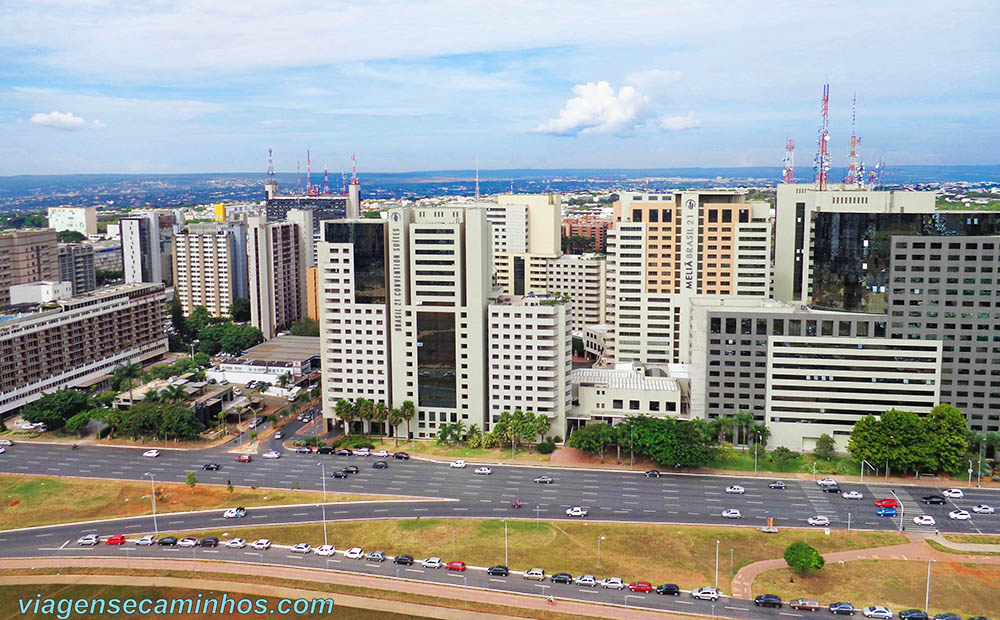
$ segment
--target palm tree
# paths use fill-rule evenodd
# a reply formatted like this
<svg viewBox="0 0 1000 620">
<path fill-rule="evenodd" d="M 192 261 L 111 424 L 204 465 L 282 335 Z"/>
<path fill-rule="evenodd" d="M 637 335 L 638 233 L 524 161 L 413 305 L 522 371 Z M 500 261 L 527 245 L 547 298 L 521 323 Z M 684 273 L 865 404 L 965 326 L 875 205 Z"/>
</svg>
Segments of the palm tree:
<svg viewBox="0 0 1000 620">
<path fill-rule="evenodd" d="M 354 406 L 350 401 L 343 399 L 338 399 L 335 406 L 335 412 L 338 418 L 342 420 L 344 424 L 344 429 L 345 437 L 349 436 L 350 432 L 350 423 L 356 416 Z"/>
<path fill-rule="evenodd" d="M 389 422 L 395 441 L 395 445 L 398 449 L 399 442 L 398 435 L 398 427 L 404 420 L 403 414 L 401 408 L 393 408 L 389 411 L 388 418 Z"/>
<path fill-rule="evenodd" d="M 383 424 L 388 418 L 388 409 L 386 405 L 383 401 L 376 402 L 373 407 L 372 418 L 374 421 L 379 423 L 379 435 L 382 436 L 383 432 Z"/>
<path fill-rule="evenodd" d="M 160 402 L 161 398 L 159 392 L 155 389 L 149 389 L 144 395 L 142 402 L 147 403 L 155 403 Z"/>
<path fill-rule="evenodd" d="M 474 424 L 470 424 L 467 429 L 465 435 L 467 439 L 474 436 L 481 435 L 481 430 L 478 425 Z"/>
<path fill-rule="evenodd" d="M 171 385 L 161 391 L 161 396 L 166 400 L 174 402 L 178 402 L 186 400 L 188 395 L 184 386 L 180 385 Z"/>
<path fill-rule="evenodd" d="M 142 373 L 142 365 L 137 363 L 131 363 L 116 367 L 113 371 L 113 380 L 120 390 L 124 384 L 129 392 L 130 404 L 133 400 L 132 388 L 136 379 L 140 377 Z"/>
<path fill-rule="evenodd" d="M 752 412 L 746 411 L 738 411 L 735 417 L 735 419 L 737 426 L 742 433 L 744 449 L 746 449 L 748 442 L 748 433 L 755 423 L 755 418 Z"/>
<path fill-rule="evenodd" d="M 292 378 L 291 374 L 286 372 L 278 377 L 278 383 L 281 388 L 285 388 L 288 385 Z"/>
<path fill-rule="evenodd" d="M 400 408 L 401 413 L 407 424 L 407 438 L 410 438 L 410 423 L 416 412 L 414 403 L 410 400 L 405 400 L 402 404 Z"/>
<path fill-rule="evenodd" d="M 452 434 L 455 441 L 462 441 L 467 435 L 467 428 L 464 422 L 459 420 L 452 424 Z"/>
<path fill-rule="evenodd" d="M 364 422 L 369 422 L 368 429 L 368 435 L 370 438 L 370 422 L 372 418 L 373 408 L 373 403 L 368 399 L 358 397 L 354 403 L 355 415 Z M 361 429 L 364 435 L 364 423 Z"/>
</svg>

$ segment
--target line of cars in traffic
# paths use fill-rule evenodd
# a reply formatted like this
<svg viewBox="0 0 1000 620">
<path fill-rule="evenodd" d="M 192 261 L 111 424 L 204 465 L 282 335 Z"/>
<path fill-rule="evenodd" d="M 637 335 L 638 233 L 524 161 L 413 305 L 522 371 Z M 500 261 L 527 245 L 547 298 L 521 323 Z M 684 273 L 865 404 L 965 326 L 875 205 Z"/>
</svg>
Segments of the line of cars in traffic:
<svg viewBox="0 0 1000 620">
<path fill-rule="evenodd" d="M 891 609 L 883 605 L 871 605 L 858 610 L 851 602 L 838 601 L 825 606 L 831 614 L 840 615 L 854 615 L 860 610 L 864 617 L 882 620 L 891 620 L 896 617 Z M 817 611 L 824 607 L 815 599 L 800 598 L 786 603 L 793 609 L 801 611 Z M 763 594 L 754 599 L 755 606 L 764 607 L 782 608 L 785 603 L 776 594 Z M 915 609 L 899 611 L 898 616 L 900 620 L 932 620 L 925 611 Z M 941 613 L 933 616 L 933 620 L 963 620 L 959 615 L 951 613 Z M 989 618 L 982 616 L 976 616 L 967 620 L 990 620 Z"/>
</svg>

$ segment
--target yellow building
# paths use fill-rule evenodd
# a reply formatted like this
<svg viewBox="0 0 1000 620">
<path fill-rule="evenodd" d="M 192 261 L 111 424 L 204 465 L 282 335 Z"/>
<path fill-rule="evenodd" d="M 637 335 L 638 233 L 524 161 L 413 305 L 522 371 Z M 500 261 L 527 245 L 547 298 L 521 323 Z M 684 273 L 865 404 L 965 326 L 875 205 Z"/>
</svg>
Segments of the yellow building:
<svg viewBox="0 0 1000 620">
<path fill-rule="evenodd" d="M 318 282 L 318 272 L 316 266 L 311 266 L 306 268 L 307 304 L 307 318 L 318 321 L 319 317 Z"/>
<path fill-rule="evenodd" d="M 214 210 L 215 220 L 218 222 L 225 222 L 227 217 L 226 209 L 226 205 L 220 203 L 214 205 Z"/>
<path fill-rule="evenodd" d="M 496 273 L 496 284 L 505 294 L 518 296 L 530 293 L 541 295 L 547 293 L 547 268 L 549 259 L 561 257 L 561 196 L 557 194 L 502 194 L 497 197 L 497 205 L 488 207 L 487 216 L 492 226 L 493 260 Z"/>
</svg>

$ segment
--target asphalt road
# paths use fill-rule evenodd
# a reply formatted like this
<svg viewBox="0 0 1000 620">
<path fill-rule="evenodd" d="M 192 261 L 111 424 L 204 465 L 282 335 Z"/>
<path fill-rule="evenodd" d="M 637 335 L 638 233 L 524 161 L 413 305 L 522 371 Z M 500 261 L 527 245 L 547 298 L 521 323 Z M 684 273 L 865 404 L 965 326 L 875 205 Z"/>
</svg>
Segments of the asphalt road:
<svg viewBox="0 0 1000 620">
<path fill-rule="evenodd" d="M 838 495 L 823 493 L 813 481 L 787 481 L 787 490 L 768 489 L 771 479 L 665 474 L 660 478 L 645 478 L 642 473 L 572 470 L 517 466 L 492 466 L 492 475 L 474 475 L 475 465 L 460 470 L 435 462 L 388 460 L 388 470 L 373 470 L 374 457 L 343 457 L 285 452 L 280 459 L 237 463 L 225 448 L 201 451 L 161 451 L 159 458 L 144 458 L 140 449 L 82 446 L 77 450 L 62 446 L 19 443 L 0 456 L 0 472 L 147 480 L 150 472 L 161 482 L 181 482 L 193 470 L 201 483 L 288 488 L 321 489 L 325 472 L 327 492 L 409 495 L 436 499 L 394 503 L 326 505 L 327 520 L 415 517 L 449 517 L 569 519 L 564 510 L 577 504 L 589 510 L 588 520 L 658 522 L 762 526 L 767 513 L 773 513 L 778 527 L 808 527 L 805 520 L 814 514 L 830 517 L 833 528 L 856 528 L 889 530 L 898 527 L 899 520 L 875 516 L 874 500 L 895 491 L 904 504 L 903 523 L 912 528 L 911 516 L 930 513 L 942 531 L 969 533 L 1000 533 L 1000 515 L 973 515 L 972 521 L 951 521 L 946 514 L 957 507 L 968 509 L 978 503 L 1000 504 L 1000 492 L 967 488 L 965 499 L 949 500 L 946 506 L 924 506 L 918 499 L 934 490 L 927 487 L 847 484 L 841 489 L 862 491 L 864 500 L 847 500 Z M 69 525 L 0 532 L 0 556 L 60 555 L 122 555 L 254 561 L 336 569 L 407 578 L 521 592 L 553 594 L 563 597 L 623 604 L 627 593 L 629 605 L 706 614 L 712 613 L 711 603 L 691 599 L 687 593 L 678 598 L 527 581 L 517 574 L 507 578 L 489 577 L 479 568 L 461 573 L 349 560 L 339 554 L 331 558 L 292 554 L 285 549 L 265 550 L 140 548 L 135 545 L 80 547 L 74 543 L 83 534 L 141 533 L 159 531 L 217 530 L 220 534 L 233 526 L 317 522 L 323 517 L 320 506 L 254 508 L 238 523 L 221 518 L 221 511 L 181 515 L 159 514 L 155 526 L 151 517 L 134 517 L 92 524 Z M 777 618 L 779 611 L 754 608 L 752 602 L 723 597 L 716 605 L 716 615 L 735 618 Z M 359 465 L 360 472 L 345 479 L 332 479 L 329 474 L 347 464 Z M 722 510 L 740 508 L 744 517 L 739 520 L 722 519 Z M 544 473 L 555 478 L 552 485 L 534 484 L 531 479 Z M 743 485 L 745 495 L 726 494 L 727 485 Z M 202 471 L 202 464 L 219 462 L 221 471 Z M 523 503 L 521 510 L 510 507 L 515 498 Z M 543 567 L 549 575 L 560 570 L 558 566 Z M 782 616 L 797 616 L 797 612 L 784 608 Z M 262 446 L 261 453 L 277 445 Z"/>
</svg>

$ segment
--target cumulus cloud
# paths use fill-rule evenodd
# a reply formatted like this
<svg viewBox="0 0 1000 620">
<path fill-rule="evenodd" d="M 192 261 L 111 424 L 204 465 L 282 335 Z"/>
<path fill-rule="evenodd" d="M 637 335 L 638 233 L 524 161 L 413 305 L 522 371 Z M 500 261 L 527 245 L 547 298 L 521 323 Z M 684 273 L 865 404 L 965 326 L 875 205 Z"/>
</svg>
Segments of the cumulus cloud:
<svg viewBox="0 0 1000 620">
<path fill-rule="evenodd" d="M 696 118 L 693 111 L 684 116 L 662 116 L 656 121 L 659 128 L 665 131 L 682 131 L 699 127 L 702 125 L 702 121 Z"/>
<path fill-rule="evenodd" d="M 33 115 L 30 120 L 31 123 L 40 126 L 66 130 L 74 130 L 82 128 L 85 125 L 86 121 L 70 112 L 65 113 L 54 111 L 50 113 L 38 113 Z"/>
<path fill-rule="evenodd" d="M 533 132 L 560 135 L 569 135 L 603 133 L 618 133 L 631 130 L 644 122 L 650 103 L 649 98 L 631 86 L 624 86 L 617 91 L 606 81 L 601 81 L 573 86 L 573 91 L 577 96 L 568 100 L 557 118 L 548 121 L 534 128 Z"/>
</svg>

